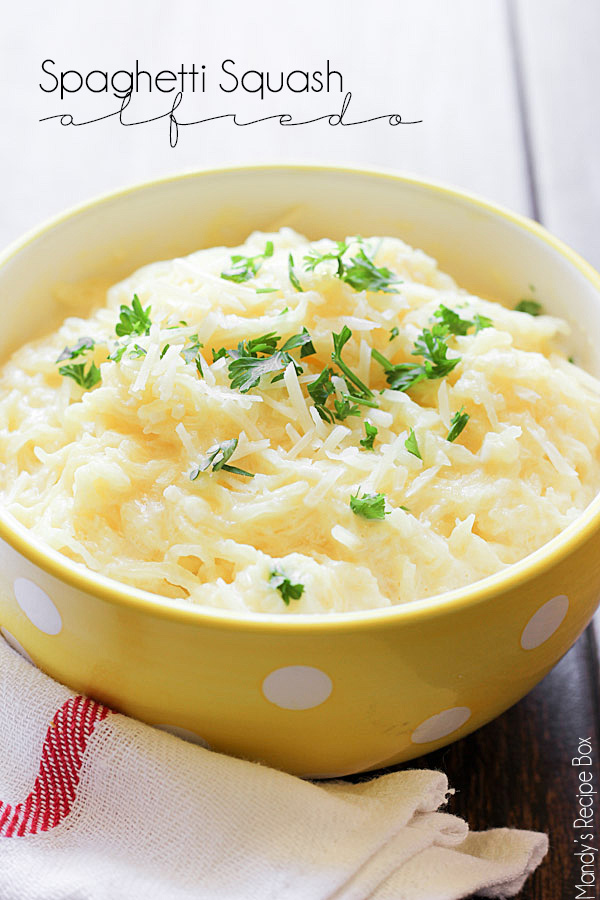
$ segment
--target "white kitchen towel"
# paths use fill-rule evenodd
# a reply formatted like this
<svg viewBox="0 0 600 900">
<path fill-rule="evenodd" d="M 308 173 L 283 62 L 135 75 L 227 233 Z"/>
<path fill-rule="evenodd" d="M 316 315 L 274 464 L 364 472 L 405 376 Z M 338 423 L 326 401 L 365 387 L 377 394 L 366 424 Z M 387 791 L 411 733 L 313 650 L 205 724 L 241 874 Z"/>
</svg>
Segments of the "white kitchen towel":
<svg viewBox="0 0 600 900">
<path fill-rule="evenodd" d="M 464 820 L 437 810 L 447 802 L 447 777 L 438 771 L 405 770 L 360 783 L 312 783 L 263 766 L 215 753 L 118 714 L 71 692 L 41 673 L 0 640 L 0 900 L 263 900 L 450 900 L 477 893 L 490 897 L 513 897 L 547 852 L 546 835 L 504 828 L 470 834 Z"/>
</svg>

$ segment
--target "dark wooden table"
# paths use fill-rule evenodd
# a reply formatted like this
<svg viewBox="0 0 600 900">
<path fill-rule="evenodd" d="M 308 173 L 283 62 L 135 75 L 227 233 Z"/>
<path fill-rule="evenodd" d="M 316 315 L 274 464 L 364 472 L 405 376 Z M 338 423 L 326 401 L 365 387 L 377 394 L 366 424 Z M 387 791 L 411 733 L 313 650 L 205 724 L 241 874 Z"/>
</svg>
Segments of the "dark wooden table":
<svg viewBox="0 0 600 900">
<path fill-rule="evenodd" d="M 141 14 L 122 18 L 117 30 L 104 5 L 84 4 L 76 17 L 59 4 L 37 9 L 38 28 L 31 29 L 29 4 L 13 4 L 0 40 L 0 57 L 11 89 L 3 92 L 2 111 L 12 136 L 0 146 L 0 182 L 4 200 L 0 223 L 0 246 L 50 213 L 100 191 L 176 169 L 270 159 L 345 162 L 400 168 L 467 188 L 537 218 L 600 267 L 600 199 L 599 195 L 600 121 L 596 113 L 600 71 L 600 0 L 384 0 L 332 2 L 305 1 L 292 30 L 287 4 L 233 0 L 228 4 L 186 3 L 185 20 L 167 10 L 162 0 L 130 0 Z M 216 53 L 277 71 L 291 47 L 297 66 L 321 65 L 328 56 L 344 74 L 346 88 L 355 92 L 358 113 L 395 110 L 410 118 L 423 118 L 422 125 L 396 130 L 393 138 L 368 128 L 312 130 L 269 127 L 215 132 L 182 141 L 176 151 L 142 129 L 128 129 L 127 140 L 110 123 L 80 130 L 76 142 L 60 128 L 34 127 L 38 116 L 55 112 L 53 103 L 42 102 L 35 66 L 51 53 L 65 65 L 74 64 L 73 47 L 84 61 L 129 60 L 134 47 L 147 66 L 159 69 L 165 60 L 203 61 L 207 36 L 222 35 Z M 467 738 L 410 764 L 443 769 L 457 792 L 448 810 L 466 818 L 473 829 L 510 825 L 549 832 L 550 855 L 523 889 L 519 900 L 565 900 L 576 896 L 578 863 L 573 854 L 577 772 L 571 765 L 580 737 L 591 737 L 599 754 L 598 654 L 593 631 L 589 631 L 531 694 L 498 719 Z M 236 100 L 233 108 L 246 120 L 258 112 L 249 100 Z M 280 99 L 262 113 L 282 111 Z M 27 53 L 23 54 L 23 34 L 27 34 Z M 297 111 L 288 99 L 282 108 Z M 593 779 L 600 784 L 597 760 Z"/>
<path fill-rule="evenodd" d="M 473 830 L 507 826 L 547 832 L 550 839 L 550 853 L 519 895 L 519 900 L 565 900 L 578 896 L 574 886 L 580 882 L 580 862 L 574 855 L 575 839 L 580 834 L 572 826 L 577 814 L 578 769 L 570 764 L 576 755 L 580 737 L 591 739 L 593 747 L 591 774 L 595 788 L 600 790 L 600 723 L 598 653 L 594 632 L 591 626 L 560 662 L 529 695 L 493 722 L 448 747 L 417 759 L 401 767 L 435 768 L 444 771 L 456 793 L 448 805 L 448 811 L 466 819 Z M 588 896 L 598 896 L 593 886 Z"/>
</svg>

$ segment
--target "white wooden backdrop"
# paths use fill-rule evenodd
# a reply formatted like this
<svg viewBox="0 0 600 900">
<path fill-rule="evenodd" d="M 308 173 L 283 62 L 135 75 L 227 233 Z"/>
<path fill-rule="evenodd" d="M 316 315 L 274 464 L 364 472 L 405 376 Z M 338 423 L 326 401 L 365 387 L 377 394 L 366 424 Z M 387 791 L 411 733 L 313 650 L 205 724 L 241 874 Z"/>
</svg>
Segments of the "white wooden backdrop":
<svg viewBox="0 0 600 900">
<path fill-rule="evenodd" d="M 0 30 L 0 246 L 44 218 L 97 193 L 157 175 L 188 168 L 245 162 L 301 160 L 382 165 L 453 183 L 535 216 L 600 268 L 600 127 L 598 115 L 600 84 L 600 0 L 303 0 L 294 4 L 277 0 L 106 0 L 94 4 L 80 0 L 4 0 Z M 343 75 L 357 115 L 396 111 L 423 124 L 392 129 L 381 125 L 340 129 L 322 125 L 290 129 L 271 124 L 239 129 L 227 122 L 188 130 L 175 150 L 169 147 L 163 125 L 122 129 L 111 120 L 76 130 L 38 122 L 40 116 L 83 107 L 77 100 L 62 103 L 39 90 L 41 61 L 52 57 L 60 69 L 129 68 L 136 58 L 148 69 L 173 68 L 196 61 L 214 72 L 222 59 L 233 58 L 241 69 L 321 68 L 327 58 Z M 284 111 L 308 112 L 307 102 L 275 96 L 264 101 L 241 96 L 224 101 L 214 89 L 203 103 L 204 115 L 236 111 L 245 119 Z M 316 114 L 339 108 L 337 96 L 333 104 L 313 99 L 309 110 Z M 112 111 L 116 101 L 106 98 L 102 111 Z"/>
<path fill-rule="evenodd" d="M 80 0 L 4 0 L 0 30 L 0 245 L 54 212 L 97 193 L 155 175 L 197 166 L 272 160 L 308 160 L 382 165 L 441 179 L 488 196 L 522 212 L 540 215 L 549 227 L 600 266 L 600 130 L 597 113 L 600 84 L 600 1 L 590 0 L 306 0 L 295 4 L 272 0 L 106 0 L 96 4 Z M 222 58 L 233 58 L 241 69 L 320 68 L 327 58 L 344 73 L 356 113 L 398 110 L 405 118 L 423 118 L 423 124 L 392 129 L 383 125 L 340 129 L 317 125 L 291 129 L 262 124 L 243 129 L 224 123 L 190 129 L 173 151 L 166 142 L 163 124 L 124 130 L 110 121 L 80 129 L 64 129 L 53 123 L 38 124 L 39 116 L 77 107 L 77 101 L 61 103 L 39 89 L 41 61 L 52 57 L 60 68 L 128 68 L 137 57 L 146 67 L 166 68 L 196 61 L 214 69 Z M 303 110 L 302 101 L 276 95 L 262 102 L 245 96 L 219 99 L 213 90 L 205 102 L 208 113 L 238 110 L 241 116 Z M 310 108 L 326 112 L 328 104 L 318 97 Z M 116 105 L 105 98 L 105 111 Z"/>
</svg>

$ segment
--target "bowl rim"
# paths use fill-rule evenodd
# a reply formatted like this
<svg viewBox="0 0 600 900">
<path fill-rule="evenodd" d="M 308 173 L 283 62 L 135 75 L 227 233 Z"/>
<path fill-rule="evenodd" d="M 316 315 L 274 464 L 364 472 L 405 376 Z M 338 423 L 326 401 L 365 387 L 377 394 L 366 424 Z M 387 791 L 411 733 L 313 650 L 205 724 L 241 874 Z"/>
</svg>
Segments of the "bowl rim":
<svg viewBox="0 0 600 900">
<path fill-rule="evenodd" d="M 328 613 L 282 614 L 233 610 L 195 605 L 184 599 L 171 599 L 120 582 L 96 572 L 52 549 L 36 538 L 8 512 L 0 508 L 0 538 L 26 559 L 66 585 L 112 604 L 178 624 L 237 631 L 290 633 L 375 630 L 387 626 L 420 622 L 440 615 L 458 613 L 522 586 L 574 552 L 600 529 L 600 492 L 576 519 L 542 547 L 505 569 L 470 584 L 425 598 L 373 609 Z M 185 170 L 128 185 L 119 189 L 101 193 L 46 219 L 9 244 L 0 254 L 0 268 L 36 240 L 55 227 L 97 206 L 146 190 L 189 179 L 241 173 L 276 172 L 360 176 L 403 183 L 471 206 L 500 218 L 540 239 L 577 269 L 600 294 L 600 273 L 573 249 L 534 220 L 478 195 L 438 181 L 383 167 L 323 164 L 310 162 L 271 163 L 267 162 Z"/>
</svg>

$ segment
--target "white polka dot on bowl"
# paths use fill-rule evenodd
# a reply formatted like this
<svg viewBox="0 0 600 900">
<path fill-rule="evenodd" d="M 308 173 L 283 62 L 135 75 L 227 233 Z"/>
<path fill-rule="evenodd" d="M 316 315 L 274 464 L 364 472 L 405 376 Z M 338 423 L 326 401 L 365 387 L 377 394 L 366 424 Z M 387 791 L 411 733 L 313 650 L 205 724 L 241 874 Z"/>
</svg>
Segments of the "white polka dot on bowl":
<svg viewBox="0 0 600 900">
<path fill-rule="evenodd" d="M 523 630 L 520 641 L 523 650 L 531 650 L 537 648 L 552 636 L 558 630 L 568 612 L 569 602 L 567 595 L 561 594 L 550 599 L 539 608 L 531 618 Z"/>
<path fill-rule="evenodd" d="M 35 664 L 32 658 L 18 640 L 4 627 L 0 627 L 0 633 L 7 643 L 27 661 L 33 665 Z"/>
<path fill-rule="evenodd" d="M 303 710 L 313 708 L 320 705 L 327 700 L 333 689 L 332 681 L 326 673 L 315 667 L 303 665 L 293 665 L 276 669 L 265 678 L 262 685 L 263 694 L 268 701 L 281 708 L 291 710 Z"/>
<path fill-rule="evenodd" d="M 54 603 L 45 591 L 32 581 L 26 578 L 18 577 L 14 583 L 14 594 L 19 607 L 32 624 L 41 631 L 50 635 L 57 635 L 62 630 L 62 621 L 60 613 Z"/>
<path fill-rule="evenodd" d="M 182 739 L 210 750 L 210 746 L 207 741 L 195 732 L 178 726 L 167 724 L 157 724 L 153 726 L 162 731 L 164 731 Z"/>
<path fill-rule="evenodd" d="M 424 720 L 413 732 L 411 736 L 411 741 L 417 744 L 426 743 L 438 740 L 445 737 L 460 728 L 472 715 L 471 710 L 467 707 L 462 706 L 446 709 Z"/>
</svg>

